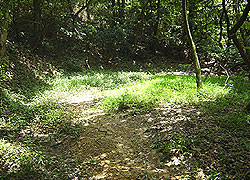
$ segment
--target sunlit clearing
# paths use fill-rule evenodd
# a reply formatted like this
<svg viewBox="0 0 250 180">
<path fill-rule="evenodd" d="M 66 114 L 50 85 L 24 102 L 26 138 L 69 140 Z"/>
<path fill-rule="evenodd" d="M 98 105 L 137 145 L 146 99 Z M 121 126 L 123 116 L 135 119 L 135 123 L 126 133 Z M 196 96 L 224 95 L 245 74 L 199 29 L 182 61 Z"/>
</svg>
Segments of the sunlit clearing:
<svg viewBox="0 0 250 180">
<path fill-rule="evenodd" d="M 127 107 L 136 106 L 149 108 L 155 106 L 160 103 L 172 103 L 176 102 L 191 103 L 197 103 L 203 101 L 214 100 L 227 94 L 229 90 L 218 84 L 214 84 L 210 82 L 204 83 L 204 87 L 198 91 L 196 87 L 195 78 L 191 76 L 182 76 L 166 75 L 164 76 L 157 76 L 150 80 L 146 80 L 138 84 L 134 84 L 130 86 L 108 91 L 105 95 L 107 96 L 103 101 L 103 107 L 110 110 L 118 110 Z"/>
</svg>

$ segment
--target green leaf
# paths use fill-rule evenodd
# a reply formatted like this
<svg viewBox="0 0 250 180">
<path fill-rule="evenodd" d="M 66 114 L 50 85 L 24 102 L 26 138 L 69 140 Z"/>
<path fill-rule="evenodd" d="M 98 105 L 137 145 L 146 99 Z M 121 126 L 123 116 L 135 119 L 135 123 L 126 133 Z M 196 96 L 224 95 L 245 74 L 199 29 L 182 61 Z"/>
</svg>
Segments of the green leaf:
<svg viewBox="0 0 250 180">
<path fill-rule="evenodd" d="M 250 29 L 250 22 L 245 22 L 245 27 L 249 29 Z"/>
</svg>

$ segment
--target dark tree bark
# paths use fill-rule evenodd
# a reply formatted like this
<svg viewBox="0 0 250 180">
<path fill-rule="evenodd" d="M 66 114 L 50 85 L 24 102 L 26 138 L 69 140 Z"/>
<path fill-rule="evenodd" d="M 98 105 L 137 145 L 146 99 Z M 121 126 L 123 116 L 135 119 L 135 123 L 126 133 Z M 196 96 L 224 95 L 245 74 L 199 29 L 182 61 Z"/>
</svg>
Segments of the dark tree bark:
<svg viewBox="0 0 250 180">
<path fill-rule="evenodd" d="M 229 30 L 229 36 L 232 35 L 237 32 L 237 31 L 243 24 L 246 20 L 249 12 L 250 10 L 250 5 L 249 0 L 248 1 L 248 3 L 243 12 L 242 16 L 240 18 L 231 30 Z M 225 6 L 225 3 L 224 4 Z"/>
<path fill-rule="evenodd" d="M 77 32 L 78 32 L 76 28 L 75 27 L 75 23 L 77 20 L 78 18 L 79 20 L 79 15 L 82 11 L 86 9 L 87 13 L 87 19 L 90 20 L 89 9 L 90 3 L 91 5 L 92 0 L 86 0 L 86 4 L 85 4 L 78 10 L 76 11 L 78 12 L 74 12 L 72 5 L 70 0 L 68 0 L 68 7 L 71 12 L 72 22 L 72 31 Z"/>
<path fill-rule="evenodd" d="M 158 32 L 159 23 L 160 21 L 160 17 L 161 13 L 160 12 L 161 4 L 161 0 L 158 0 L 157 7 L 157 17 L 154 29 L 154 35 L 156 36 Z"/>
<path fill-rule="evenodd" d="M 227 24 L 227 28 L 228 38 L 233 40 L 233 42 L 238 50 L 243 60 L 246 64 L 247 65 L 249 70 L 250 70 L 250 56 L 245 48 L 243 43 L 241 42 L 237 36 L 236 32 L 241 28 L 242 24 L 246 21 L 248 14 L 250 10 L 250 0 L 248 0 L 248 3 L 243 12 L 243 13 L 239 19 L 234 26 L 233 26 L 231 30 L 230 27 L 231 26 L 230 22 L 226 8 L 226 5 L 225 0 L 222 1 L 223 11 L 226 21 Z"/>
<path fill-rule="evenodd" d="M 37 44 L 40 40 L 41 36 L 41 1 L 39 0 L 33 0 L 33 20 L 34 18 L 33 25 L 33 33 L 34 39 L 36 42 Z"/>
<path fill-rule="evenodd" d="M 10 15 L 9 14 L 9 6 L 8 2 L 5 2 L 3 8 L 2 6 L 3 12 L 4 21 L 2 22 L 0 22 L 0 31 L 1 29 L 0 36 L 0 62 L 1 60 L 5 54 L 6 50 L 6 42 L 8 34 L 9 22 Z"/>
<path fill-rule="evenodd" d="M 188 37 L 189 44 L 191 47 L 191 51 L 193 60 L 195 67 L 196 77 L 196 81 L 197 87 L 198 89 L 202 87 L 201 73 L 201 69 L 199 60 L 198 55 L 196 51 L 196 47 L 194 42 L 192 36 L 189 25 L 188 20 L 188 18 L 186 8 L 187 4 L 187 0 L 182 0 L 183 19 L 184 21 L 184 28 Z"/>
<path fill-rule="evenodd" d="M 87 0 L 85 5 L 82 6 L 74 15 L 75 18 L 79 16 L 79 15 L 83 10 L 87 9 L 92 1 L 93 0 Z"/>
<path fill-rule="evenodd" d="M 248 3 L 243 12 L 243 13 L 239 19 L 233 27 L 234 28 L 230 29 L 230 22 L 226 8 L 226 5 L 225 0 L 223 0 L 222 3 L 223 9 L 223 13 L 224 13 L 227 25 L 227 28 L 228 38 L 233 40 L 233 42 L 238 50 L 243 60 L 246 64 L 247 65 L 249 70 L 250 70 L 250 56 L 249 51 L 247 51 L 244 47 L 244 37 L 242 38 L 243 40 L 243 42 L 240 42 L 239 38 L 237 36 L 237 32 L 241 27 L 246 20 L 249 12 L 250 10 L 250 0 L 248 0 Z M 249 112 L 250 112 L 250 103 L 248 103 L 248 105 L 246 107 L 246 111 Z M 238 7 L 235 7 L 236 12 L 238 9 Z"/>
</svg>

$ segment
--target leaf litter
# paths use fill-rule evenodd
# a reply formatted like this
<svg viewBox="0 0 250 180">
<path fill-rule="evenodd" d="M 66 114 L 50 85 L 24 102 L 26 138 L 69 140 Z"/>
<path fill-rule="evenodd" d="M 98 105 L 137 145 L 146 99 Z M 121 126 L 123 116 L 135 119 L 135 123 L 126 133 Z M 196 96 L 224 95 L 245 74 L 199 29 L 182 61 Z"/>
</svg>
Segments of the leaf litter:
<svg viewBox="0 0 250 180">
<path fill-rule="evenodd" d="M 62 143 L 57 146 L 53 147 L 55 151 L 60 152 L 64 157 L 67 162 L 77 169 L 74 179 L 191 179 L 206 179 L 210 177 L 215 177 L 227 174 L 229 178 L 234 178 L 234 175 L 240 172 L 244 177 L 249 177 L 249 160 L 243 159 L 249 156 L 249 152 L 237 149 L 243 147 L 236 142 L 247 142 L 248 137 L 237 136 L 237 133 L 233 133 L 224 128 L 216 121 L 212 115 L 202 110 L 199 106 L 187 104 L 164 104 L 154 109 L 142 112 L 133 113 L 126 111 L 112 114 L 104 112 L 98 108 L 99 99 L 94 97 L 88 97 L 88 101 L 74 102 L 69 105 L 69 109 L 78 114 L 78 118 L 74 120 L 83 124 L 82 132 L 78 138 L 73 138 L 69 137 Z"/>
</svg>

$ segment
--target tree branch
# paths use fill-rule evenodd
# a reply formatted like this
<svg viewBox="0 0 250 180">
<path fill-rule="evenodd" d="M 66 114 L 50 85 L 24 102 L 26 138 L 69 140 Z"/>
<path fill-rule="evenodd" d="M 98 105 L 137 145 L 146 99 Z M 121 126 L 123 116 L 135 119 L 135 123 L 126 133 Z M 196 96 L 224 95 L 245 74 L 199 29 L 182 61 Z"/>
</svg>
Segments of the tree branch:
<svg viewBox="0 0 250 180">
<path fill-rule="evenodd" d="M 225 17 L 227 25 L 227 31 L 229 34 L 230 22 L 226 8 L 225 4 L 225 0 L 223 0 L 222 3 L 223 8 L 223 12 L 225 15 Z"/>
<path fill-rule="evenodd" d="M 74 15 L 75 17 L 79 15 L 84 9 L 88 7 L 88 6 L 91 2 L 93 0 L 90 0 L 86 2 L 86 5 L 82 6 Z"/>
<path fill-rule="evenodd" d="M 250 0 L 248 0 L 248 3 L 246 7 L 243 12 L 242 16 L 240 18 L 231 30 L 228 32 L 231 37 L 234 33 L 236 33 L 239 28 L 240 28 L 247 18 L 248 14 L 250 10 Z"/>
</svg>

